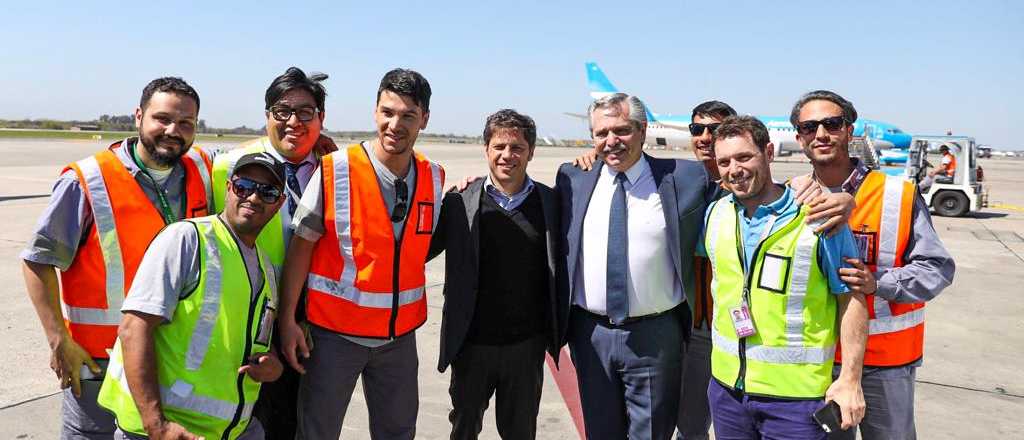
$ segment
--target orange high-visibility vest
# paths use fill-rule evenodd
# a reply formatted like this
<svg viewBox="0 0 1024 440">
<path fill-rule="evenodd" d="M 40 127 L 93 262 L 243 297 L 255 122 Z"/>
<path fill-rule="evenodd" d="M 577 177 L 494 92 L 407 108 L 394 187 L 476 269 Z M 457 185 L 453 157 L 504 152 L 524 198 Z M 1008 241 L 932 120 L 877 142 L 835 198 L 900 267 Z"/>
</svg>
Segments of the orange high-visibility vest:
<svg viewBox="0 0 1024 440">
<path fill-rule="evenodd" d="M 119 141 L 100 153 L 67 166 L 64 171 L 74 169 L 94 217 L 85 241 L 78 250 L 70 267 L 61 273 L 61 301 L 66 325 L 73 339 L 95 358 L 108 358 L 107 350 L 113 348 L 122 314 L 121 307 L 148 244 L 165 225 L 163 217 L 112 149 L 123 147 Z M 211 161 L 206 153 L 194 147 L 180 160 L 185 169 L 186 209 L 183 217 L 199 217 L 208 215 Z"/>
<path fill-rule="evenodd" d="M 916 186 L 911 182 L 899 177 L 889 176 L 879 171 L 871 171 L 864 179 L 855 196 L 856 206 L 848 223 L 859 242 L 869 245 L 867 265 L 877 278 L 888 269 L 904 266 L 903 258 L 912 230 L 912 215 Z M 923 357 L 924 315 L 924 303 L 893 303 L 874 295 L 866 295 L 869 314 L 869 333 L 863 364 L 870 366 L 899 366 L 911 363 Z M 836 361 L 841 361 L 840 352 L 837 348 Z"/>
<path fill-rule="evenodd" d="M 311 323 L 340 334 L 376 338 L 394 338 L 413 331 L 425 322 L 427 314 L 424 267 L 431 236 L 439 216 L 444 173 L 441 167 L 417 153 L 415 157 L 416 177 L 415 192 L 407 203 L 408 215 L 400 241 L 395 238 L 391 221 L 370 159 L 361 145 L 356 144 L 322 158 L 323 204 L 325 233 L 315 245 L 308 279 L 307 316 Z"/>
</svg>

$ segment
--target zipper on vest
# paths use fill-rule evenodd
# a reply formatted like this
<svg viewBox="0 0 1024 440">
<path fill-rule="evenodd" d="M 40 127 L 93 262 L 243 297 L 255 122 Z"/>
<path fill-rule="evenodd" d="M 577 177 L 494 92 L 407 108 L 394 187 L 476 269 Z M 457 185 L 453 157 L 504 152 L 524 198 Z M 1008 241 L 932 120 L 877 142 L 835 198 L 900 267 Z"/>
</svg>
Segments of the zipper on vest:
<svg viewBox="0 0 1024 440">
<path fill-rule="evenodd" d="M 742 295 L 743 300 L 746 304 L 751 317 L 753 319 L 753 314 L 750 287 L 752 282 L 753 274 L 753 270 L 747 266 L 747 262 L 743 242 L 741 238 L 739 219 L 737 219 L 736 224 L 737 253 L 744 271 L 744 282 Z M 747 364 L 746 353 L 747 343 L 747 337 L 740 337 L 739 341 L 738 356 L 739 354 L 740 366 L 734 388 L 739 390 L 745 392 L 745 379 Z M 753 253 L 754 259 L 758 256 L 763 245 L 766 239 L 761 239 L 755 248 Z M 768 227 L 773 226 L 769 223 Z"/>
<path fill-rule="evenodd" d="M 389 339 L 394 339 L 396 336 L 396 323 L 399 310 L 399 292 L 400 266 L 401 238 L 397 237 L 395 239 L 393 262 L 393 274 L 392 278 L 393 284 L 392 312 L 389 324 Z"/>
<path fill-rule="evenodd" d="M 250 280 L 249 285 L 249 308 L 248 312 L 245 336 L 245 346 L 241 360 L 240 367 L 249 363 L 250 352 L 252 348 L 252 327 L 256 306 L 258 302 Z M 221 436 L 222 440 L 228 440 L 230 432 L 239 424 L 245 405 L 244 384 L 244 380 L 246 373 L 237 374 L 236 387 L 238 394 L 239 402 L 231 421 Z M 241 244 L 235 236 L 233 231 L 229 231 L 239 250 L 238 256 L 241 260 L 245 269 L 246 279 L 248 282 L 249 273 L 247 264 L 244 257 L 241 254 Z M 269 281 L 264 278 L 263 284 L 265 284 Z M 262 261 L 259 257 L 257 252 L 257 257 L 258 261 Z M 219 215 L 217 220 L 221 220 Z M 225 224 L 226 227 L 231 228 Z"/>
</svg>

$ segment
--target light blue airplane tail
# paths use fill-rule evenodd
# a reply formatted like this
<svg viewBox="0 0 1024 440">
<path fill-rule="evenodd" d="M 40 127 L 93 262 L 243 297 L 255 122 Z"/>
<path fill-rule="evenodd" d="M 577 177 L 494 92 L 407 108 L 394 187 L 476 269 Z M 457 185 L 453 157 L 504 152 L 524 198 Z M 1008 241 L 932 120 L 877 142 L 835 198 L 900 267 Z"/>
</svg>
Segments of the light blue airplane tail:
<svg viewBox="0 0 1024 440">
<path fill-rule="evenodd" d="M 587 83 L 591 98 L 597 99 L 620 91 L 614 86 L 601 69 L 596 62 L 586 62 L 585 65 L 587 73 Z M 645 104 L 645 109 L 648 122 L 652 122 L 656 121 L 655 116 Z"/>
</svg>

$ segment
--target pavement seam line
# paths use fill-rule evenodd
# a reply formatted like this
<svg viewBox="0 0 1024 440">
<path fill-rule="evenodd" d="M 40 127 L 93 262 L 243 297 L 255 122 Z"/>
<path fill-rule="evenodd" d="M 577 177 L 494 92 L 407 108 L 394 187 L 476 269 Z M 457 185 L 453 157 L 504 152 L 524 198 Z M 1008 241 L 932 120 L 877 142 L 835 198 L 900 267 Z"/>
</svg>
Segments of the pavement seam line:
<svg viewBox="0 0 1024 440">
<path fill-rule="evenodd" d="M 997 390 L 989 390 L 958 385 L 947 384 L 925 380 L 915 380 L 916 383 L 938 386 L 941 387 L 958 389 L 963 390 L 1009 397 L 1024 399 L 1024 395 L 1010 393 L 997 391 L 1003 388 L 997 388 Z"/>
<path fill-rule="evenodd" d="M 0 406 L 0 411 L 12 408 L 25 404 L 29 403 L 50 397 L 60 394 L 64 391 L 62 390 L 53 393 L 35 397 L 26 400 L 1 407 Z"/>
</svg>

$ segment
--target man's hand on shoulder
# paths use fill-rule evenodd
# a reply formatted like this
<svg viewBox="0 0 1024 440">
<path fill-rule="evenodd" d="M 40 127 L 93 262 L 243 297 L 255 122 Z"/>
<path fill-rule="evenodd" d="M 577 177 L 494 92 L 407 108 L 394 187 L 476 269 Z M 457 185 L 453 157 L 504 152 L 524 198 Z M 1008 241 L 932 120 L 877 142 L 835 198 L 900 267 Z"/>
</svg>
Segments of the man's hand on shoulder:
<svg viewBox="0 0 1024 440">
<path fill-rule="evenodd" d="M 460 180 L 454 183 L 447 188 L 446 188 L 445 192 L 462 192 L 466 190 L 469 186 L 478 180 L 482 179 L 482 176 L 467 176 Z"/>
</svg>

